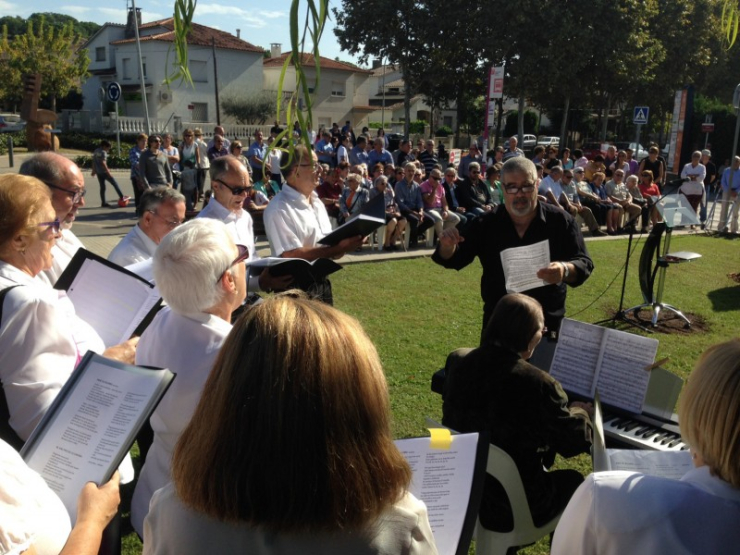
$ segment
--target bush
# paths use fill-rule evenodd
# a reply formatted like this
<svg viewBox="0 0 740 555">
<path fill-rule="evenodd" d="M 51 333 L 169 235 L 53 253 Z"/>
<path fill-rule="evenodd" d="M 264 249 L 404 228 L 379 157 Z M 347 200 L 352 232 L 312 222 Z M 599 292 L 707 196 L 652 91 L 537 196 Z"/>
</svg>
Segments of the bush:
<svg viewBox="0 0 740 555">
<path fill-rule="evenodd" d="M 418 120 L 410 122 L 409 127 L 409 134 L 423 134 L 425 126 L 427 122 L 423 120 Z"/>
<path fill-rule="evenodd" d="M 107 164 L 110 169 L 130 169 L 130 163 L 128 158 L 123 156 L 119 157 L 115 155 L 108 155 Z M 74 161 L 76 165 L 83 169 L 88 169 L 92 168 L 92 157 L 84 155 L 75 158 Z M 123 149 L 123 143 L 122 146 L 122 153 Z"/>
<path fill-rule="evenodd" d="M 453 129 L 452 131 L 451 127 L 445 125 L 441 127 L 435 132 L 435 136 L 442 137 L 447 137 L 453 134 Z"/>
<path fill-rule="evenodd" d="M 19 132 L 9 133 L 4 133 L 0 134 L 0 155 L 7 154 L 8 150 L 9 138 L 12 137 L 14 149 L 20 147 L 24 148 L 27 146 L 27 142 L 24 130 Z"/>
<path fill-rule="evenodd" d="M 221 105 L 225 114 L 235 118 L 239 124 L 252 124 L 263 125 L 269 118 L 274 116 L 277 108 L 277 102 L 275 98 L 272 94 L 264 92 L 260 94 L 249 97 L 226 97 L 221 101 Z"/>
</svg>

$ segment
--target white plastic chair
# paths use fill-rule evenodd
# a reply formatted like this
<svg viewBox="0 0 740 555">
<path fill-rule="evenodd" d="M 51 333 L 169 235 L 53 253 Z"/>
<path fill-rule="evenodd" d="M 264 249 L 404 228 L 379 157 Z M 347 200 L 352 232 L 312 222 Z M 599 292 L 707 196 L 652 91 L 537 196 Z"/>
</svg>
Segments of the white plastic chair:
<svg viewBox="0 0 740 555">
<path fill-rule="evenodd" d="M 511 504 L 514 524 L 513 530 L 505 533 L 492 531 L 484 528 L 478 519 L 475 532 L 476 542 L 476 554 L 489 555 L 506 555 L 508 548 L 528 545 L 534 543 L 554 530 L 563 512 L 541 527 L 536 527 L 533 522 L 529 506 L 519 472 L 514 461 L 505 451 L 494 445 L 490 445 L 486 471 L 500 482 L 504 488 Z"/>
<path fill-rule="evenodd" d="M 371 250 L 381 251 L 383 247 L 386 230 L 386 226 L 384 225 L 375 230 L 371 236 L 370 243 L 371 241 Z"/>
</svg>

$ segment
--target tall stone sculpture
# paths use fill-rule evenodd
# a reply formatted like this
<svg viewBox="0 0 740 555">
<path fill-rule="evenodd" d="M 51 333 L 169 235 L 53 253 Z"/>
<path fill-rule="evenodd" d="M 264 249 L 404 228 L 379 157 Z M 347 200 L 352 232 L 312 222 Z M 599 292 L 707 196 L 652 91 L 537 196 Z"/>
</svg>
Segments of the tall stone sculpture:
<svg viewBox="0 0 740 555">
<path fill-rule="evenodd" d="M 21 116 L 26 122 L 26 132 L 28 147 L 30 151 L 55 151 L 59 149 L 59 140 L 52 133 L 53 126 L 57 119 L 57 114 L 52 111 L 38 108 L 42 78 L 40 74 L 33 74 L 23 76 L 23 98 L 21 108 Z"/>
</svg>

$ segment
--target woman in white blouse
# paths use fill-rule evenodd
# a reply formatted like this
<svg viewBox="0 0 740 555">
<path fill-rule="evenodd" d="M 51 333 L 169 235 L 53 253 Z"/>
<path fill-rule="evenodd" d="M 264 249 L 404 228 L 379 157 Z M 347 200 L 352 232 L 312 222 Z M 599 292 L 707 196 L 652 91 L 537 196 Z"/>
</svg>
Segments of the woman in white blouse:
<svg viewBox="0 0 740 555">
<path fill-rule="evenodd" d="M 166 368 L 178 375 L 150 419 L 154 437 L 134 492 L 131 510 L 131 521 L 136 532 L 143 536 L 143 524 L 153 492 L 170 482 L 170 465 L 174 447 L 197 405 L 205 382 L 221 345 L 230 331 L 232 312 L 243 303 L 246 293 L 245 259 L 249 255 L 245 247 L 236 247 L 224 223 L 210 218 L 197 218 L 180 226 L 169 233 L 158 246 L 153 259 L 154 281 L 168 306 L 159 313 L 143 334 L 137 350 L 136 364 Z"/>
<path fill-rule="evenodd" d="M 27 439 L 87 349 L 133 364 L 136 340 L 106 349 L 98 334 L 76 316 L 69 300 L 36 276 L 53 265 L 52 248 L 60 234 L 60 223 L 51 204 L 49 188 L 36 178 L 10 174 L 0 176 L 0 289 L 4 298 L 0 302 L 0 377 L 7 406 L 7 417 L 0 424 L 0 437 L 18 449 Z"/>
<path fill-rule="evenodd" d="M 176 445 L 172 466 L 173 483 L 155 493 L 145 524 L 144 554 L 244 553 L 320 555 L 361 554 L 406 555 L 437 554 L 425 505 L 407 491 L 412 471 L 392 441 L 387 386 L 376 350 L 357 321 L 323 303 L 289 293 L 270 298 L 249 310 L 236 322 L 215 363 L 193 417 Z"/>
<path fill-rule="evenodd" d="M 586 554 L 613 555 L 647 553 L 652 555 L 719 554 L 740 553 L 740 338 L 711 347 L 703 354 L 685 386 L 679 405 L 679 419 L 682 437 L 690 446 L 695 468 L 678 480 L 623 471 L 603 472 L 590 475 L 573 496 L 556 529 L 552 546 L 552 555 L 573 555 Z"/>
</svg>

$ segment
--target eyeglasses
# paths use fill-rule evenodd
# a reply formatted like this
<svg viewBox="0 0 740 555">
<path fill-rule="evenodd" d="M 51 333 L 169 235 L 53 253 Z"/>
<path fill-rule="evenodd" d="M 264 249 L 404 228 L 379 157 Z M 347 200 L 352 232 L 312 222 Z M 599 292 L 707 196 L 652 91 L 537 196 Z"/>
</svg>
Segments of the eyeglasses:
<svg viewBox="0 0 740 555">
<path fill-rule="evenodd" d="M 223 278 L 226 272 L 235 265 L 244 261 L 249 257 L 249 251 L 247 246 L 237 244 L 238 255 L 231 263 L 220 275 L 216 282 L 219 283 Z"/>
<path fill-rule="evenodd" d="M 232 187 L 227 184 L 221 180 L 216 179 L 212 180 L 219 183 L 228 189 L 234 196 L 238 196 L 244 194 L 248 192 L 252 189 L 252 186 L 244 187 Z"/>
<path fill-rule="evenodd" d="M 59 235 L 61 228 L 61 222 L 57 217 L 54 221 L 48 222 L 42 222 L 37 224 L 37 226 L 42 227 L 49 228 L 53 229 L 55 235 Z"/>
<path fill-rule="evenodd" d="M 173 229 L 177 227 L 183 223 L 183 222 L 184 221 L 175 219 L 176 220 L 168 220 L 162 216 L 155 210 L 149 210 L 147 211 L 160 218 L 161 218 L 170 229 Z"/>
<path fill-rule="evenodd" d="M 437 176 L 430 176 L 430 179 L 435 181 L 439 181 L 441 178 Z"/>
<path fill-rule="evenodd" d="M 184 137 L 187 138 L 191 138 L 194 136 L 191 134 L 185 134 Z"/>
<path fill-rule="evenodd" d="M 478 170 L 472 170 L 468 173 L 475 174 L 480 174 L 480 171 Z"/>
<path fill-rule="evenodd" d="M 78 204 L 86 194 L 86 190 L 85 187 L 74 190 L 72 190 L 57 186 L 47 182 L 43 182 L 50 188 L 62 191 L 69 195 L 72 199 L 74 204 Z"/>
<path fill-rule="evenodd" d="M 232 147 L 236 150 L 237 149 L 241 149 L 243 148 L 242 145 L 235 145 Z"/>
<path fill-rule="evenodd" d="M 533 192 L 535 188 L 534 185 L 529 184 L 521 186 L 519 186 L 516 184 L 503 184 L 504 190 L 509 194 L 516 194 L 520 192 L 527 194 Z"/>
</svg>

